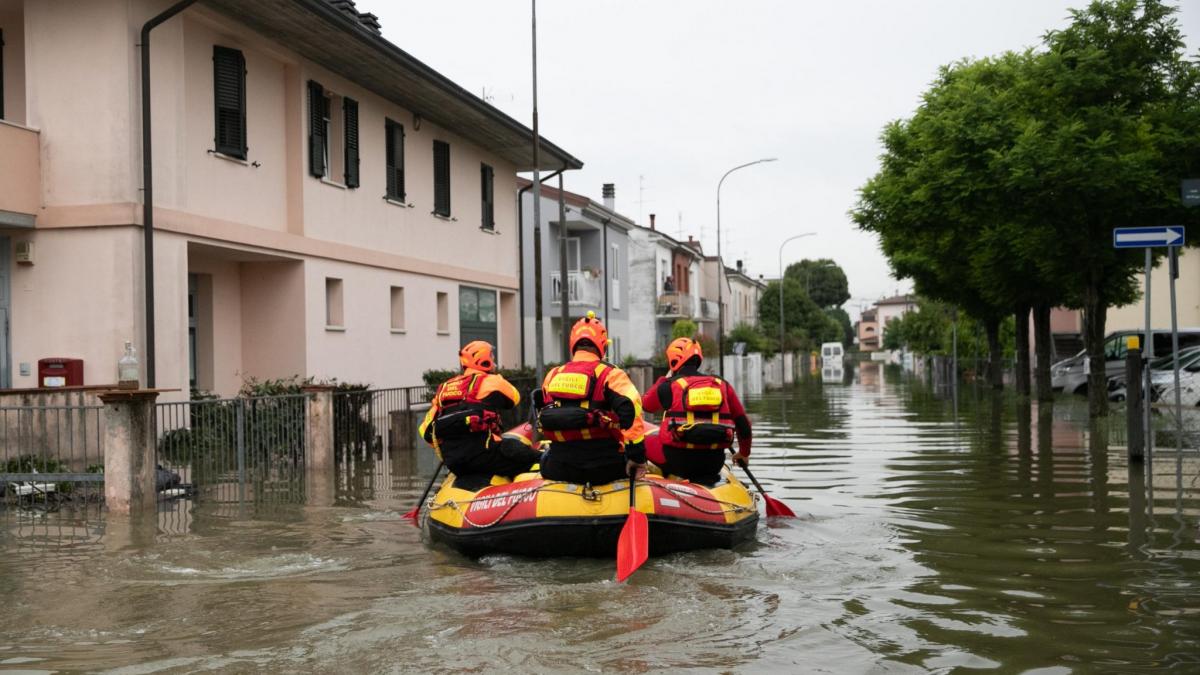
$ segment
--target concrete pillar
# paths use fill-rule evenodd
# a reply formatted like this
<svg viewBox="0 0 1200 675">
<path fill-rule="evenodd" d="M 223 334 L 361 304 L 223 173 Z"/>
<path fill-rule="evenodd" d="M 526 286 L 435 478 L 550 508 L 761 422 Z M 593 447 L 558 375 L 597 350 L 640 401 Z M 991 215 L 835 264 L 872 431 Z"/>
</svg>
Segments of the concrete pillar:
<svg viewBox="0 0 1200 675">
<path fill-rule="evenodd" d="M 154 509 L 156 497 L 156 449 L 154 405 L 159 392 L 148 390 L 109 390 L 98 395 L 104 406 L 103 438 L 105 503 L 110 513 L 123 514 Z"/>
<path fill-rule="evenodd" d="M 311 471 L 332 471 L 334 467 L 334 437 L 333 386 L 325 385 L 309 385 L 302 390 L 308 395 L 305 438 L 306 442 L 306 466 Z"/>
</svg>

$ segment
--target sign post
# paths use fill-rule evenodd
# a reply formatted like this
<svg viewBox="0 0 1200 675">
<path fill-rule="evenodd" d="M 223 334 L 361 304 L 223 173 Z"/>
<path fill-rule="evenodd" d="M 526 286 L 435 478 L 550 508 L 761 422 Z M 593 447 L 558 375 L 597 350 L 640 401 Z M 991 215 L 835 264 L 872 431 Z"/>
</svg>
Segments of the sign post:
<svg viewBox="0 0 1200 675">
<path fill-rule="evenodd" d="M 1182 417 L 1181 413 L 1177 318 L 1175 284 L 1177 273 L 1177 252 L 1185 240 L 1185 228 L 1181 226 L 1162 226 L 1158 227 L 1141 227 L 1113 228 L 1113 244 L 1115 248 L 1145 248 L 1144 292 L 1145 312 L 1145 353 L 1148 359 L 1154 357 L 1154 339 L 1151 321 L 1150 291 L 1151 287 L 1152 253 L 1151 248 L 1168 246 L 1170 262 L 1170 300 L 1176 419 L 1178 443 L 1182 442 Z M 1147 458 L 1152 460 L 1153 432 L 1150 410 L 1151 398 L 1151 369 L 1145 368 L 1145 386 L 1143 394 L 1145 414 L 1146 448 Z M 1186 205 L 1188 197 L 1187 180 L 1181 190 Z M 1200 183 L 1195 188 L 1200 199 Z"/>
</svg>

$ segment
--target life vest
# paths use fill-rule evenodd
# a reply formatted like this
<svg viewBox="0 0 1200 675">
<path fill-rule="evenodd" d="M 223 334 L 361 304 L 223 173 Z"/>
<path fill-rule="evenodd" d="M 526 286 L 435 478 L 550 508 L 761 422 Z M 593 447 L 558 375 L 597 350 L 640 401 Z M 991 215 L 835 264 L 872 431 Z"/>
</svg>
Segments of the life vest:
<svg viewBox="0 0 1200 675">
<path fill-rule="evenodd" d="M 727 394 L 728 385 L 719 378 L 707 375 L 695 375 L 677 378 L 671 382 L 672 398 L 670 409 L 665 411 L 660 429 L 664 443 L 672 446 L 690 449 L 726 449 L 732 446 L 735 428 Z"/>
<path fill-rule="evenodd" d="M 494 411 L 486 409 L 483 401 L 478 394 L 487 375 L 482 373 L 464 373 L 448 380 L 439 386 L 434 398 L 434 404 L 438 406 L 438 412 L 433 422 L 433 435 L 435 439 L 446 439 L 487 432 L 490 439 L 491 432 L 499 430 L 500 424 L 499 415 Z"/>
<path fill-rule="evenodd" d="M 544 407 L 539 411 L 538 422 L 541 435 L 555 442 L 563 442 L 621 437 L 618 420 L 609 408 L 605 398 L 605 384 L 614 367 L 603 362 L 589 361 L 571 361 L 550 371 L 543 389 Z"/>
</svg>

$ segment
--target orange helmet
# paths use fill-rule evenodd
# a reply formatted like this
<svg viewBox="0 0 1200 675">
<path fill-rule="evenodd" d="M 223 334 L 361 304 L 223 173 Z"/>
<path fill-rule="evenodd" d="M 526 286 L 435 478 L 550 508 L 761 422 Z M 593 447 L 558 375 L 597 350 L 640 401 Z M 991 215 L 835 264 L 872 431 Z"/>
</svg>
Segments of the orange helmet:
<svg viewBox="0 0 1200 675">
<path fill-rule="evenodd" d="M 700 343 L 684 336 L 672 341 L 668 346 L 665 353 L 669 369 L 672 371 L 676 370 L 694 356 L 703 358 L 701 347 Z"/>
<path fill-rule="evenodd" d="M 569 350 L 574 353 L 579 342 L 586 340 L 597 348 L 602 358 L 605 354 L 609 340 L 607 330 L 603 324 L 596 316 L 593 311 L 589 311 L 586 316 L 578 320 L 571 330 L 569 337 Z"/>
<path fill-rule="evenodd" d="M 493 372 L 495 368 L 494 354 L 492 345 L 485 341 L 477 340 L 469 343 L 460 350 L 460 365 L 464 368 L 471 368 L 485 372 Z"/>
</svg>

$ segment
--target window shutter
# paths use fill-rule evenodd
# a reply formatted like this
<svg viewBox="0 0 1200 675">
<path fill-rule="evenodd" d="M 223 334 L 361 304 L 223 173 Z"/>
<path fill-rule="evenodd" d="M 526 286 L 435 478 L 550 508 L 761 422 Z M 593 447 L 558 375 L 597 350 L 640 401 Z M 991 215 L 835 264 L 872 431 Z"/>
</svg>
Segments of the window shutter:
<svg viewBox="0 0 1200 675">
<path fill-rule="evenodd" d="M 482 219 L 481 228 L 489 230 L 494 230 L 494 172 L 492 167 L 483 163 L 481 166 L 481 205 Z"/>
<path fill-rule="evenodd" d="M 359 155 L 359 135 L 358 102 L 347 97 L 343 99 L 344 150 L 345 162 L 345 171 L 344 176 L 346 188 L 359 188 L 360 180 Z"/>
<path fill-rule="evenodd" d="M 442 141 L 434 141 L 434 212 L 438 215 L 449 217 L 451 212 L 450 173 L 450 165 L 449 144 Z"/>
<path fill-rule="evenodd" d="M 220 153 L 243 159 L 247 157 L 246 134 L 245 87 L 245 59 L 240 51 L 214 45 L 214 57 L 215 150 Z"/>
<path fill-rule="evenodd" d="M 319 178 L 325 177 L 324 154 L 326 142 L 325 138 L 323 109 L 324 103 L 324 89 L 319 83 L 309 80 L 308 86 L 309 124 L 310 128 L 309 142 L 310 175 Z"/>
<path fill-rule="evenodd" d="M 404 168 L 404 127 L 391 120 L 386 120 L 386 165 L 387 197 L 399 201 L 405 201 Z"/>
</svg>

